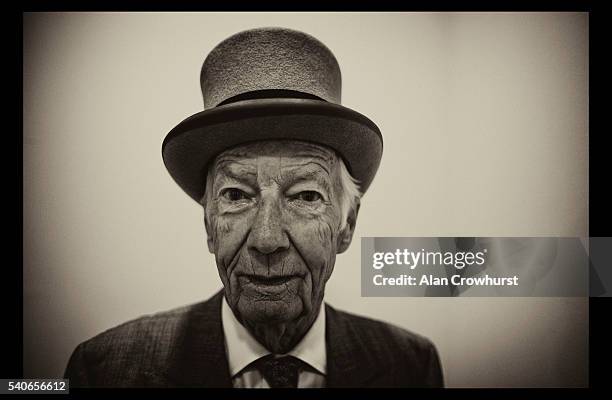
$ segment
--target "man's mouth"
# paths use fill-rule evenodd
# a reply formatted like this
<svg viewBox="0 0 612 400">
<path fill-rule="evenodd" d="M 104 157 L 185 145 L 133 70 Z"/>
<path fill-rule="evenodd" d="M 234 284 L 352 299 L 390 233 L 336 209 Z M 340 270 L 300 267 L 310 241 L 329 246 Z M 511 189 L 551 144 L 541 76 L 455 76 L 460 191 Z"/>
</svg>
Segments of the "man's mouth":
<svg viewBox="0 0 612 400">
<path fill-rule="evenodd" d="M 249 281 L 249 282 L 258 286 L 274 286 L 283 285 L 288 283 L 292 280 L 299 277 L 297 275 L 275 276 L 250 275 L 249 275 L 245 276 Z"/>
<path fill-rule="evenodd" d="M 297 292 L 299 281 L 303 277 L 297 274 L 280 275 L 276 274 L 272 275 L 258 274 L 246 274 L 239 276 L 239 284 L 244 292 L 248 296 L 255 299 L 265 300 L 270 301 L 281 300 L 285 299 L 288 294 Z"/>
</svg>

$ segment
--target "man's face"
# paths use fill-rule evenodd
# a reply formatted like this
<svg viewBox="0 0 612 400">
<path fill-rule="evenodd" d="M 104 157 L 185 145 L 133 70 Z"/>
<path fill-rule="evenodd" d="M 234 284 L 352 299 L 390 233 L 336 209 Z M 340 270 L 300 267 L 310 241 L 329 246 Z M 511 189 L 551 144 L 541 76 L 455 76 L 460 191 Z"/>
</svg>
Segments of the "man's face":
<svg viewBox="0 0 612 400">
<path fill-rule="evenodd" d="M 337 251 L 341 223 L 339 165 L 333 151 L 313 144 L 293 141 L 268 141 L 254 143 L 231 149 L 219 155 L 212 166 L 212 186 L 207 188 L 206 220 L 210 251 L 214 252 L 218 269 L 228 302 L 241 321 L 245 320 L 251 323 L 284 323 L 316 314 L 323 298 L 325 285 L 332 272 Z"/>
</svg>

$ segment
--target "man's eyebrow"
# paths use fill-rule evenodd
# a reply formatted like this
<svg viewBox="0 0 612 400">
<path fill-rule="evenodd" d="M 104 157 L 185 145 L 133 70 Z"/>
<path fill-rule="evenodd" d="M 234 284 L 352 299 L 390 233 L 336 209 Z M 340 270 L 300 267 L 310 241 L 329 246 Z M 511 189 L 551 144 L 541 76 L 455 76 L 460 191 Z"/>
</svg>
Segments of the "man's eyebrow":
<svg viewBox="0 0 612 400">
<path fill-rule="evenodd" d="M 300 182 L 307 181 L 314 181 L 321 185 L 326 190 L 329 192 L 331 189 L 331 184 L 329 180 L 322 174 L 318 168 L 307 167 L 299 166 L 301 167 L 289 171 L 285 176 L 289 185 L 294 185 Z M 320 163 L 313 163 L 315 164 L 320 167 Z M 326 168 L 324 172 L 327 172 Z"/>
<path fill-rule="evenodd" d="M 323 170 L 329 175 L 331 175 L 331 173 L 329 167 L 329 163 L 331 159 L 331 157 L 326 157 L 319 155 L 309 154 L 305 154 L 304 157 L 312 158 L 308 162 L 298 167 L 308 168 L 308 164 L 313 164 L 319 167 Z M 300 156 L 300 154 L 297 155 Z"/>
<path fill-rule="evenodd" d="M 257 171 L 256 167 L 251 166 L 232 160 L 219 160 L 216 166 L 217 172 L 234 179 L 239 181 L 250 180 L 257 177 Z"/>
</svg>

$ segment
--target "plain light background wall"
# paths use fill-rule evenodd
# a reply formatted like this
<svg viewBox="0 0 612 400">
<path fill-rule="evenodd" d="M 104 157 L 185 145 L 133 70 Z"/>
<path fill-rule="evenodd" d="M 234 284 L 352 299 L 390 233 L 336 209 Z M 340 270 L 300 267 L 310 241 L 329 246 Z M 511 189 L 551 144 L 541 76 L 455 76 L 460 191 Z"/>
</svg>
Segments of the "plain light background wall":
<svg viewBox="0 0 612 400">
<path fill-rule="evenodd" d="M 587 236 L 588 154 L 588 14 L 567 13 L 392 13 L 41 13 L 24 15 L 24 127 L 23 138 L 24 162 L 24 367 L 26 377 L 60 377 L 75 345 L 106 329 L 139 316 L 203 300 L 221 288 L 212 255 L 206 250 L 202 208 L 185 195 L 166 172 L 161 157 L 161 140 L 179 121 L 203 109 L 198 77 L 204 57 L 217 43 L 240 30 L 263 26 L 283 26 L 308 32 L 326 44 L 337 56 L 343 75 L 343 104 L 365 114 L 379 125 L 385 139 L 383 159 L 377 177 L 363 200 L 352 247 L 337 259 L 335 271 L 327 287 L 326 300 L 338 308 L 388 321 L 431 338 L 440 350 L 447 386 L 583 386 L 587 384 L 588 343 L 588 300 L 576 298 L 360 298 L 360 236 Z"/>
</svg>

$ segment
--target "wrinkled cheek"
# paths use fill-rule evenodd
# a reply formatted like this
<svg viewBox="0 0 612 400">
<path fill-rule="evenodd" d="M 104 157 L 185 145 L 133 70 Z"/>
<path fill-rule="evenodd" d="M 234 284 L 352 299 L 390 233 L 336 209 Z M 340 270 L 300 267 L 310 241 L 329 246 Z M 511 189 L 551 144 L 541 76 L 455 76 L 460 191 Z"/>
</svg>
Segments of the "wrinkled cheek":
<svg viewBox="0 0 612 400">
<path fill-rule="evenodd" d="M 237 291 L 237 282 L 233 274 L 236 264 L 240 257 L 240 254 L 245 245 L 249 229 L 248 218 L 240 218 L 240 216 L 231 215 L 233 216 L 220 216 L 214 219 L 214 234 L 215 258 L 220 277 L 227 291 L 235 294 Z"/>
<path fill-rule="evenodd" d="M 318 256 L 322 261 L 323 268 L 321 270 L 321 278 L 326 282 L 332 272 L 335 261 L 336 249 L 336 241 L 335 232 L 328 223 L 322 223 L 317 226 L 317 235 L 320 239 L 320 253 Z"/>
<path fill-rule="evenodd" d="M 330 225 L 322 221 L 314 221 L 297 227 L 293 231 L 293 236 L 296 242 L 295 244 L 299 249 L 310 272 L 311 280 L 305 283 L 305 290 L 310 292 L 310 296 L 315 300 L 322 293 L 325 283 L 330 278 L 335 260 L 335 246 L 334 233 Z"/>
</svg>

